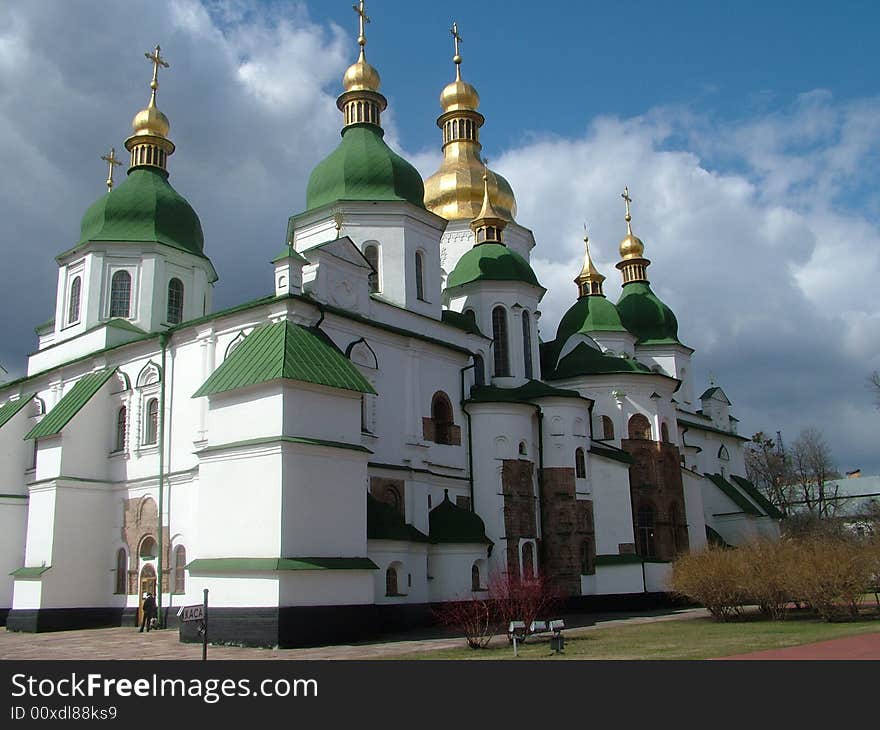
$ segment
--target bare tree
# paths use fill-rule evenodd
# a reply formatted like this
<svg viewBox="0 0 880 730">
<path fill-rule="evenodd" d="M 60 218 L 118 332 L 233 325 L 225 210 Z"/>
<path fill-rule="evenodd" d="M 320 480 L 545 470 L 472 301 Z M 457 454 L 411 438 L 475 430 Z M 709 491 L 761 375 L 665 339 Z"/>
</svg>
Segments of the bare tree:
<svg viewBox="0 0 880 730">
<path fill-rule="evenodd" d="M 875 370 L 867 377 L 867 388 L 873 393 L 875 400 L 875 405 L 880 409 L 880 371 Z"/>
<path fill-rule="evenodd" d="M 803 430 L 792 445 L 791 454 L 792 474 L 797 491 L 798 500 L 808 512 L 822 519 L 834 517 L 841 506 L 836 485 L 832 486 L 827 483 L 840 476 L 834 467 L 830 449 L 819 431 L 812 427 Z"/>
<path fill-rule="evenodd" d="M 745 448 L 745 464 L 748 478 L 767 498 L 775 506 L 788 516 L 789 506 L 794 499 L 795 487 L 792 483 L 789 461 L 780 443 L 770 438 L 763 432 L 756 432 Z"/>
</svg>

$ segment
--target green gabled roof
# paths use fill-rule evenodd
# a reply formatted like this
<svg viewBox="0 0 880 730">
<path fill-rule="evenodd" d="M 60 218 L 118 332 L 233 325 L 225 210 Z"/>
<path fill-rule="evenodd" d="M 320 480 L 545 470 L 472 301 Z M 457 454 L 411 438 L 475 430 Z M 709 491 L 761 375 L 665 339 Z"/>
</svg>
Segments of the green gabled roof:
<svg viewBox="0 0 880 730">
<path fill-rule="evenodd" d="M 391 505 L 378 500 L 368 493 L 367 498 L 367 539 L 378 540 L 390 540 L 414 542 L 428 542 L 429 537 L 410 524 L 406 523 L 404 517 Z"/>
<path fill-rule="evenodd" d="M 277 263 L 287 258 L 291 258 L 305 264 L 309 264 L 308 260 L 294 249 L 292 245 L 287 245 L 281 252 L 271 260 L 271 263 Z"/>
<path fill-rule="evenodd" d="M 383 129 L 371 124 L 356 124 L 347 126 L 342 130 L 342 140 L 336 149 L 315 167 L 310 176 L 307 188 L 307 210 L 311 210 L 339 201 L 405 201 L 424 209 L 424 183 L 416 168 L 390 148 L 383 138 Z"/>
<path fill-rule="evenodd" d="M 562 318 L 557 329 L 556 340 L 563 344 L 572 336 L 578 333 L 589 334 L 596 331 L 627 332 L 621 321 L 620 316 L 614 304 L 603 296 L 599 295 L 581 296 L 569 309 Z"/>
<path fill-rule="evenodd" d="M 706 536 L 709 544 L 721 547 L 727 548 L 731 547 L 716 530 L 707 524 L 706 523 L 705 528 Z"/>
<path fill-rule="evenodd" d="M 448 490 L 445 490 L 443 501 L 429 512 L 429 537 L 431 542 L 436 544 L 445 543 L 493 543 L 485 534 L 485 526 L 482 519 L 473 511 L 457 506 L 449 500 Z"/>
<path fill-rule="evenodd" d="M 612 374 L 638 374 L 659 375 L 646 366 L 631 358 L 611 356 L 603 353 L 585 342 L 581 342 L 552 368 L 545 373 L 544 377 L 551 380 L 569 378 L 585 375 Z"/>
<path fill-rule="evenodd" d="M 705 473 L 704 475 L 738 506 L 744 513 L 755 516 L 762 516 L 762 514 L 738 489 L 719 474 L 713 474 Z"/>
<path fill-rule="evenodd" d="M 681 344 L 677 336 L 677 321 L 671 309 L 654 294 L 648 282 L 637 281 L 625 284 L 620 298 L 617 303 L 617 310 L 626 329 L 638 338 L 639 344 Z"/>
<path fill-rule="evenodd" d="M 263 572 L 306 570 L 375 570 L 379 568 L 371 559 L 364 557 L 303 557 L 281 558 L 247 558 L 231 557 L 229 558 L 218 558 L 196 559 L 186 565 L 186 570 L 210 573 Z"/>
<path fill-rule="evenodd" d="M 752 482 L 745 478 L 735 475 L 731 475 L 731 479 L 746 492 L 746 494 L 762 508 L 768 516 L 778 519 L 784 518 L 784 514 L 765 497 Z"/>
<path fill-rule="evenodd" d="M 132 332 L 142 335 L 148 334 L 146 331 L 136 326 L 126 319 L 117 317 L 110 319 L 103 323 L 105 326 Z"/>
<path fill-rule="evenodd" d="M 700 394 L 699 400 L 703 401 L 702 400 L 713 397 L 717 395 L 721 396 L 729 405 L 730 402 L 726 395 L 720 387 L 716 386 L 713 386 L 705 390 L 701 396 Z"/>
<path fill-rule="evenodd" d="M 618 461 L 622 463 L 629 464 L 633 463 L 633 457 L 627 452 L 612 445 L 598 442 L 591 440 L 591 444 L 589 450 L 590 454 L 595 454 Z"/>
<path fill-rule="evenodd" d="M 52 566 L 45 566 L 34 567 L 21 567 L 8 574 L 20 579 L 37 579 L 41 578 L 42 574 L 50 570 Z"/>
<path fill-rule="evenodd" d="M 462 313 L 456 312 L 452 310 L 442 310 L 441 317 L 443 322 L 471 334 L 481 335 L 483 334 L 479 329 L 474 319 Z"/>
<path fill-rule="evenodd" d="M 82 219 L 79 246 L 91 241 L 156 242 L 203 257 L 204 238 L 199 218 L 191 206 L 168 182 L 168 174 L 157 168 L 137 168 L 130 171 L 126 179 L 114 189 L 97 200 L 87 211 Z"/>
<path fill-rule="evenodd" d="M 36 396 L 35 392 L 21 397 L 17 400 L 8 402 L 0 408 L 0 429 L 26 406 Z"/>
<path fill-rule="evenodd" d="M 114 374 L 117 368 L 110 368 L 85 375 L 61 399 L 25 437 L 27 439 L 46 437 L 58 434 Z"/>
<path fill-rule="evenodd" d="M 736 440 L 744 441 L 748 441 L 750 440 L 732 432 L 725 431 L 709 425 L 683 419 L 677 418 L 678 424 L 685 427 L 715 433 L 729 437 Z"/>
<path fill-rule="evenodd" d="M 556 388 L 536 380 L 531 380 L 523 385 L 516 388 L 502 388 L 494 386 L 480 386 L 472 389 L 470 397 L 467 402 L 476 403 L 507 402 L 518 403 L 523 402 L 528 403 L 536 399 L 550 397 L 582 398 L 578 391 Z"/>
<path fill-rule="evenodd" d="M 541 287 L 529 263 L 520 255 L 502 244 L 494 243 L 483 243 L 475 246 L 462 256 L 447 279 L 446 290 L 477 281 L 519 281 L 535 287 Z"/>
<path fill-rule="evenodd" d="M 375 395 L 374 389 L 357 369 L 319 329 L 307 329 L 289 321 L 282 321 L 259 327 L 246 337 L 195 393 L 193 397 L 207 396 L 278 379 L 289 379 Z"/>
</svg>

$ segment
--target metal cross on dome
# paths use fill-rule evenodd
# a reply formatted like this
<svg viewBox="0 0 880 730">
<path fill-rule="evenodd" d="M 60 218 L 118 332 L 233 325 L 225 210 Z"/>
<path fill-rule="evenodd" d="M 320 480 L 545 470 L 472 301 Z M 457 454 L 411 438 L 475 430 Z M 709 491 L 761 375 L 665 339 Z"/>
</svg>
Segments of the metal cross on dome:
<svg viewBox="0 0 880 730">
<path fill-rule="evenodd" d="M 358 42 L 362 47 L 366 44 L 365 31 L 365 23 L 371 23 L 370 18 L 366 15 L 365 6 L 365 0 L 360 0 L 358 4 L 352 6 L 353 10 L 359 15 L 359 35 Z"/>
<path fill-rule="evenodd" d="M 102 155 L 101 159 L 107 162 L 109 166 L 108 177 L 106 181 L 108 192 L 112 191 L 113 183 L 114 166 L 121 166 L 122 164 L 115 155 L 115 148 L 111 148 L 109 155 Z"/>
<path fill-rule="evenodd" d="M 158 44 L 152 52 L 145 52 L 145 56 L 149 61 L 153 63 L 153 76 L 150 85 L 152 91 L 151 104 L 155 104 L 155 97 L 158 86 L 158 71 L 159 67 L 169 68 L 170 66 L 165 59 L 161 57 L 160 52 L 161 50 Z"/>
</svg>

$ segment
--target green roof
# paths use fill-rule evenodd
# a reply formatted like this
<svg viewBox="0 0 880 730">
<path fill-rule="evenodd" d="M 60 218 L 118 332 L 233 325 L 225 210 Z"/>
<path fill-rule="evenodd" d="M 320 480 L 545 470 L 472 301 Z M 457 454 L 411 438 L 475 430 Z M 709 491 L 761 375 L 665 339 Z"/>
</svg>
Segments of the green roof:
<svg viewBox="0 0 880 730">
<path fill-rule="evenodd" d="M 541 286 L 529 263 L 520 255 L 502 244 L 496 243 L 483 243 L 475 246 L 462 256 L 447 279 L 446 288 L 450 289 L 476 281 L 519 281 L 537 287 Z"/>
<path fill-rule="evenodd" d="M 726 395 L 720 387 L 716 386 L 712 386 L 703 392 L 703 393 L 699 398 L 701 401 L 705 399 L 713 397 L 717 395 L 721 396 L 729 405 L 730 402 Z"/>
<path fill-rule="evenodd" d="M 554 369 L 551 365 L 544 374 L 544 377 L 551 380 L 556 379 L 570 378 L 584 375 L 613 374 L 636 374 L 659 375 L 653 372 L 646 366 L 631 358 L 612 356 L 604 353 L 586 343 L 582 342 L 556 364 Z"/>
<path fill-rule="evenodd" d="M 679 425 L 722 435 L 741 441 L 748 441 L 750 440 L 732 432 L 722 430 L 715 427 L 697 422 L 682 419 L 678 418 L 677 420 Z"/>
<path fill-rule="evenodd" d="M 42 574 L 51 569 L 52 566 L 45 566 L 34 567 L 21 567 L 8 574 L 20 579 L 36 579 L 41 578 Z"/>
<path fill-rule="evenodd" d="M 607 565 L 641 564 L 643 561 L 642 557 L 636 554 L 609 554 L 605 555 L 595 555 L 594 564 L 598 566 Z"/>
<path fill-rule="evenodd" d="M 562 318 L 557 329 L 556 340 L 563 344 L 573 335 L 579 333 L 587 334 L 598 331 L 626 332 L 617 309 L 613 303 L 603 296 L 597 295 L 581 296 L 569 309 Z"/>
<path fill-rule="evenodd" d="M 735 475 L 731 475 L 731 479 L 746 492 L 746 494 L 762 508 L 768 516 L 778 519 L 784 518 L 784 514 L 765 497 L 752 482 L 745 478 Z"/>
<path fill-rule="evenodd" d="M 231 557 L 225 558 L 196 559 L 186 564 L 186 569 L 194 572 L 217 573 L 293 571 L 298 570 L 375 570 L 379 568 L 371 559 L 364 557 L 303 557 L 281 558 L 249 558 Z"/>
<path fill-rule="evenodd" d="M 309 179 L 307 190 L 307 209 L 312 210 L 337 201 L 406 201 L 424 209 L 424 183 L 419 173 L 410 163 L 390 149 L 383 138 L 383 129 L 371 124 L 356 124 L 345 127 L 342 132 L 342 140 L 336 149 L 313 169 Z"/>
<path fill-rule="evenodd" d="M 481 386 L 473 388 L 468 402 L 475 403 L 506 402 L 523 402 L 528 403 L 536 399 L 550 397 L 582 398 L 578 391 L 556 388 L 536 380 L 531 380 L 523 385 L 516 388 L 502 388 L 495 386 Z"/>
<path fill-rule="evenodd" d="M 204 238 L 199 218 L 191 206 L 168 182 L 168 174 L 157 168 L 134 168 L 122 183 L 99 199 L 86 211 L 81 224 L 81 234 L 77 247 L 90 241 L 157 242 L 203 257 Z"/>
<path fill-rule="evenodd" d="M 471 334 L 483 335 L 474 319 L 462 313 L 456 312 L 452 310 L 442 310 L 441 318 L 443 322 Z"/>
<path fill-rule="evenodd" d="M 591 454 L 595 454 L 618 461 L 622 463 L 629 464 L 633 463 L 633 458 L 628 452 L 608 444 L 597 443 L 596 441 L 592 441 L 589 451 Z"/>
<path fill-rule="evenodd" d="M 738 506 L 744 513 L 755 516 L 762 516 L 761 512 L 733 485 L 725 479 L 719 474 L 713 474 L 705 473 L 704 475 Z"/>
<path fill-rule="evenodd" d="M 415 542 L 427 542 L 429 537 L 410 524 L 406 523 L 404 517 L 391 505 L 376 499 L 368 492 L 367 497 L 367 539 L 380 540 L 378 539 Z"/>
<path fill-rule="evenodd" d="M 114 374 L 116 368 L 109 368 L 86 375 L 79 380 L 25 437 L 27 439 L 46 437 L 58 434 Z"/>
<path fill-rule="evenodd" d="M 449 500 L 448 490 L 444 490 L 444 499 L 439 505 L 431 510 L 429 514 L 429 538 L 432 543 L 489 543 L 493 542 L 485 535 L 485 526 L 482 519 L 473 511 L 457 506 Z"/>
<path fill-rule="evenodd" d="M 0 407 L 0 429 L 8 422 L 28 404 L 35 397 L 36 393 L 30 393 L 19 398 L 18 400 L 10 401 Z"/>
<path fill-rule="evenodd" d="M 291 258 L 305 264 L 309 263 L 307 259 L 295 250 L 292 245 L 287 244 L 281 252 L 271 260 L 271 263 L 277 263 L 288 258 Z"/>
<path fill-rule="evenodd" d="M 211 395 L 278 379 L 287 379 L 365 393 L 374 394 L 374 389 L 357 369 L 319 329 L 307 329 L 289 321 L 282 321 L 259 327 L 246 337 L 195 393 L 193 397 Z"/>
<path fill-rule="evenodd" d="M 653 292 L 648 282 L 637 281 L 625 284 L 620 298 L 617 303 L 617 310 L 626 329 L 638 338 L 639 344 L 681 344 L 677 335 L 678 324 L 674 314 Z"/>
<path fill-rule="evenodd" d="M 707 524 L 706 523 L 705 528 L 706 536 L 709 544 L 721 547 L 729 548 L 730 546 L 717 531 Z"/>
</svg>

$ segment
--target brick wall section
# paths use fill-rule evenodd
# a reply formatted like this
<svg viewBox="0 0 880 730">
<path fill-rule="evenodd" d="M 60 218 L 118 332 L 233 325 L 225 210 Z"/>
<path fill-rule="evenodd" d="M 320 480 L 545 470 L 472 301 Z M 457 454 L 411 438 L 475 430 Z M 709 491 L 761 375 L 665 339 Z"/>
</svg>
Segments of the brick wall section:
<svg viewBox="0 0 880 730">
<path fill-rule="evenodd" d="M 536 518 L 536 503 L 534 487 L 534 463 L 527 460 L 511 459 L 502 461 L 502 490 L 504 501 L 505 536 L 507 540 L 507 560 L 508 572 L 512 575 L 520 575 L 519 538 L 533 538 L 537 537 Z"/>
<path fill-rule="evenodd" d="M 401 515 L 405 515 L 405 481 L 401 479 L 397 479 L 374 476 L 370 476 L 370 492 L 373 497 L 379 501 L 395 506 L 397 510 Z"/>
<path fill-rule="evenodd" d="M 156 503 L 151 499 L 132 498 L 124 501 L 123 523 L 121 534 L 123 542 L 127 545 L 129 556 L 128 585 L 127 594 L 135 594 L 139 593 L 138 576 L 142 565 L 137 551 L 144 537 L 151 536 L 154 540 L 158 540 L 158 511 Z M 170 532 L 167 528 L 163 530 L 162 563 L 162 593 L 168 593 L 171 570 L 171 559 Z"/>
<path fill-rule="evenodd" d="M 582 549 L 585 540 L 594 538 L 593 504 L 591 500 L 577 500 L 575 493 L 575 468 L 544 468 L 542 482 L 542 564 L 545 575 L 564 596 L 581 595 Z"/>
<path fill-rule="evenodd" d="M 438 441 L 437 426 L 436 422 L 432 418 L 426 417 L 422 417 L 423 433 L 423 437 L 425 441 L 437 443 L 445 443 L 450 445 L 461 446 L 461 427 L 454 424 L 449 424 L 446 426 L 448 439 Z"/>
<path fill-rule="evenodd" d="M 688 550 L 688 542 L 683 485 L 681 475 L 679 450 L 674 444 L 634 439 L 626 439 L 621 442 L 621 447 L 633 457 L 634 462 L 630 467 L 630 486 L 633 516 L 634 535 L 638 546 L 638 510 L 641 505 L 650 505 L 655 511 L 655 534 L 656 558 L 671 561 L 677 553 Z M 675 504 L 678 509 L 678 529 L 673 533 L 670 509 Z"/>
</svg>

